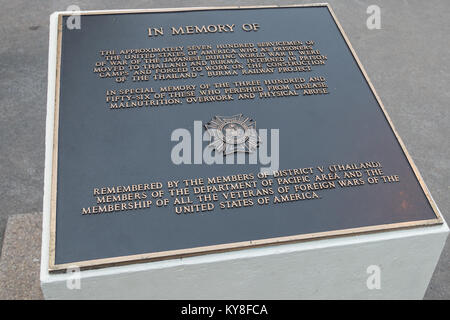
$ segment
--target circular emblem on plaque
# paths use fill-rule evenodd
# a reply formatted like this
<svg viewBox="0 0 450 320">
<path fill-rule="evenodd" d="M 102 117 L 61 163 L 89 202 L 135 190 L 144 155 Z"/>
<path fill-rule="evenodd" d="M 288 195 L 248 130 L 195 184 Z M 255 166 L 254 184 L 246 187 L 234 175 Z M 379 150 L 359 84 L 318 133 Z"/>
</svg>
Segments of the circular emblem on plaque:
<svg viewBox="0 0 450 320">
<path fill-rule="evenodd" d="M 216 116 L 208 122 L 205 126 L 211 137 L 211 142 L 209 146 L 219 152 L 223 152 L 223 154 L 229 154 L 237 152 L 243 152 L 250 153 L 256 150 L 259 144 L 259 137 L 256 130 L 256 122 L 252 119 L 251 119 L 240 114 L 229 117 L 221 116 Z"/>
</svg>

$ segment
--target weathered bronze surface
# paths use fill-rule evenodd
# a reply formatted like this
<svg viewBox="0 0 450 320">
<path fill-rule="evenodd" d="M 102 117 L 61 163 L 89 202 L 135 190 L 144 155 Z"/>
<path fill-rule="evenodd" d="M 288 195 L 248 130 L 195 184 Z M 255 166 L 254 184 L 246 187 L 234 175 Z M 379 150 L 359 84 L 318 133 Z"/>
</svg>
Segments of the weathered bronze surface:
<svg viewBox="0 0 450 320">
<path fill-rule="evenodd" d="M 80 28 L 69 28 L 71 16 L 61 14 L 59 19 L 53 162 L 50 257 L 49 270 L 56 271 L 75 265 L 86 268 L 162 259 L 327 237 L 436 224 L 442 222 L 435 205 L 364 70 L 330 7 L 325 4 L 287 7 L 205 8 L 111 12 L 87 12 L 80 15 Z M 175 141 L 173 135 L 179 127 L 193 133 L 192 155 L 183 154 L 187 162 L 175 163 L 171 157 Z M 279 166 L 272 175 L 260 170 L 262 162 L 251 162 L 252 156 L 270 147 L 279 153 Z M 242 156 L 236 164 L 209 164 L 195 150 L 209 147 L 218 160 L 225 159 L 225 155 Z M 278 130 L 279 142 L 262 140 L 259 129 Z M 201 140 L 200 146 L 195 145 L 207 130 L 213 141 Z M 197 128 L 194 121 L 203 123 Z"/>
</svg>

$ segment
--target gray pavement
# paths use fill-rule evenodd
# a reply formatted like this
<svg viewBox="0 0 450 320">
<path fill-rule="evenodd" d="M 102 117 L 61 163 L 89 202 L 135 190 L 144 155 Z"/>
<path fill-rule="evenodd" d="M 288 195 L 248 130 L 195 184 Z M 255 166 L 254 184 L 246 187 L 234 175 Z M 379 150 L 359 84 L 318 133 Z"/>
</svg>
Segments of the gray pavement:
<svg viewBox="0 0 450 320">
<path fill-rule="evenodd" d="M 17 214 L 10 217 L 4 235 L 3 249 L 0 259 L 0 300 L 18 300 L 43 299 L 43 295 L 40 287 L 39 275 L 40 269 L 40 259 L 42 214 L 38 213 L 32 213 L 28 214 Z"/>
<path fill-rule="evenodd" d="M 449 58 L 450 46 L 448 39 L 450 32 L 450 2 L 446 0 L 423 1 L 419 0 L 329 0 L 383 102 L 446 220 L 450 222 L 450 114 L 449 110 L 450 92 L 447 87 L 450 82 Z M 8 216 L 28 212 L 42 211 L 47 70 L 49 16 L 51 12 L 64 10 L 70 5 L 77 4 L 82 10 L 101 9 L 145 8 L 199 6 L 311 3 L 316 1 L 212 1 L 119 1 L 115 0 L 63 1 L 0 0 L 0 182 L 0 240 L 2 239 Z M 426 298 L 450 299 L 450 243 L 449 239 L 427 292 Z M 373 3 L 381 7 L 381 30 L 369 30 L 366 26 L 366 8 Z"/>
</svg>

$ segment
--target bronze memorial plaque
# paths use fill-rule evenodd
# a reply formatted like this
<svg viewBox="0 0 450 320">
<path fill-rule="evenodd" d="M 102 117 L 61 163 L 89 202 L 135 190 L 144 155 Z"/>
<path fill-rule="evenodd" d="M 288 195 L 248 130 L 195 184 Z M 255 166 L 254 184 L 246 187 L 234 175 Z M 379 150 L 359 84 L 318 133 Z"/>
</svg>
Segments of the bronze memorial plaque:
<svg viewBox="0 0 450 320">
<path fill-rule="evenodd" d="M 73 265 L 88 268 L 166 259 L 322 238 L 437 224 L 443 223 L 438 211 L 354 51 L 330 7 L 325 4 L 295 6 L 194 8 L 155 10 L 82 12 L 78 17 L 60 13 L 58 27 L 51 212 L 50 271 L 62 270 Z"/>
</svg>

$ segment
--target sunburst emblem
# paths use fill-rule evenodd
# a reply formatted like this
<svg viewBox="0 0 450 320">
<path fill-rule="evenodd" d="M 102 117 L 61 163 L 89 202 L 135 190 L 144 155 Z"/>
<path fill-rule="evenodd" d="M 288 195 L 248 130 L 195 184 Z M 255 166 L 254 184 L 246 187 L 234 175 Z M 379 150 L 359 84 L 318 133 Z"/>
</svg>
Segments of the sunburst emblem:
<svg viewBox="0 0 450 320">
<path fill-rule="evenodd" d="M 251 153 L 255 151 L 259 144 L 259 137 L 256 130 L 256 122 L 248 117 L 244 117 L 241 113 L 230 117 L 220 116 L 216 116 L 208 123 L 205 126 L 211 137 L 211 142 L 208 146 L 213 148 L 218 152 L 223 152 L 223 154 L 231 154 L 237 152 L 242 152 Z"/>
</svg>

